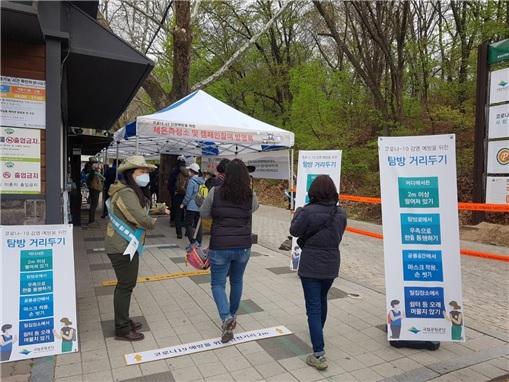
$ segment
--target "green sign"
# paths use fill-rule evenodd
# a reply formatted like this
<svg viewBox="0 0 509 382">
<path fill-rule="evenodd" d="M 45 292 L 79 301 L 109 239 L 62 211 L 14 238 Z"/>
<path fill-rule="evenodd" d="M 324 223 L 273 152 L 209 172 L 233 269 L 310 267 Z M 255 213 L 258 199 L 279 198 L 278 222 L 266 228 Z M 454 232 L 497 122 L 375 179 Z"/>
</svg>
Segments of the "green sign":
<svg viewBox="0 0 509 382">
<path fill-rule="evenodd" d="M 439 208 L 439 200 L 438 177 L 398 177 L 399 199 L 401 209 L 402 208 Z"/>
<path fill-rule="evenodd" d="M 493 64 L 509 60 L 509 39 L 505 39 L 489 45 L 488 48 L 488 64 Z"/>
</svg>

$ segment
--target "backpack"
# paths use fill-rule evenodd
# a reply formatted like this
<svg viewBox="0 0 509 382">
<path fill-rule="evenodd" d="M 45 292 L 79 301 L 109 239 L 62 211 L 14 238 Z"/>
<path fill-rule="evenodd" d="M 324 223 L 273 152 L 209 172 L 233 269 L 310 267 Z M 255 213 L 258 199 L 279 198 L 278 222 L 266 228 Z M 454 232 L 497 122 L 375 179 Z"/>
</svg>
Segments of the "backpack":
<svg viewBox="0 0 509 382">
<path fill-rule="evenodd" d="M 205 184 L 200 184 L 197 192 L 194 199 L 195 202 L 198 207 L 201 207 L 205 199 L 207 198 L 208 194 L 208 189 Z"/>
</svg>

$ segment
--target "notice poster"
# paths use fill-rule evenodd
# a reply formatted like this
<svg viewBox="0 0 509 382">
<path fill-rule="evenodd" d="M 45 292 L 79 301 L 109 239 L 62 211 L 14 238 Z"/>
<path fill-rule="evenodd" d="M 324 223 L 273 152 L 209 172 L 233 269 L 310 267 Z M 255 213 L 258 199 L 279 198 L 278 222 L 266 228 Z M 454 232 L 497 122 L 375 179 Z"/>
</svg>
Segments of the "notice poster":
<svg viewBox="0 0 509 382">
<path fill-rule="evenodd" d="M 1 253 L 0 258 L 1 267 L 0 318 L 1 337 L 0 348 L 1 362 L 7 362 L 78 351 L 78 344 L 75 287 L 72 225 L 43 225 L 39 226 L 0 226 Z"/>
<path fill-rule="evenodd" d="M 31 129 L 4 127 L 0 127 L 0 194 L 37 194 L 41 192 L 41 150 L 40 131 L 36 129 Z"/>
<path fill-rule="evenodd" d="M 455 135 L 437 135 L 414 137 L 379 137 L 379 157 L 384 243 L 386 295 L 386 309 L 389 340 L 455 341 L 460 342 L 465 340 L 463 317 L 459 237 L 458 208 L 456 178 Z"/>
<path fill-rule="evenodd" d="M 509 177 L 487 177 L 486 194 L 486 203 L 499 204 L 509 204 Z"/>
<path fill-rule="evenodd" d="M 306 151 L 300 150 L 299 155 L 297 179 L 295 202 L 295 209 L 302 207 L 310 202 L 308 194 L 308 191 L 315 178 L 320 175 L 327 175 L 331 177 L 339 193 L 340 187 L 341 163 L 342 150 Z M 297 244 L 296 238 L 292 238 L 292 244 L 290 270 L 298 271 L 301 250 Z"/>
<path fill-rule="evenodd" d="M 509 103 L 500 105 L 496 106 L 489 107 L 489 128 L 488 139 L 509 138 Z"/>
<path fill-rule="evenodd" d="M 216 173 L 216 168 L 218 164 L 222 159 L 226 158 L 231 160 L 237 158 L 242 160 L 248 166 L 255 166 L 255 171 L 249 174 L 256 179 L 275 179 L 284 180 L 289 179 L 289 150 L 279 150 L 277 151 L 273 151 L 257 153 L 241 154 L 236 156 L 218 157 L 203 157 L 201 167 L 203 172 L 205 170 Z"/>
<path fill-rule="evenodd" d="M 0 125 L 4 126 L 41 129 L 45 129 L 46 125 L 46 98 L 45 81 L 24 78 L 0 76 L 0 108 L 1 112 L 0 117 Z"/>
<path fill-rule="evenodd" d="M 488 142 L 488 149 L 487 172 L 490 174 L 509 174 L 509 140 L 502 140 L 498 141 L 492 141 Z"/>
<path fill-rule="evenodd" d="M 509 102 L 509 68 L 502 69 L 490 72 L 490 93 L 489 103 L 490 105 L 503 102 Z"/>
</svg>

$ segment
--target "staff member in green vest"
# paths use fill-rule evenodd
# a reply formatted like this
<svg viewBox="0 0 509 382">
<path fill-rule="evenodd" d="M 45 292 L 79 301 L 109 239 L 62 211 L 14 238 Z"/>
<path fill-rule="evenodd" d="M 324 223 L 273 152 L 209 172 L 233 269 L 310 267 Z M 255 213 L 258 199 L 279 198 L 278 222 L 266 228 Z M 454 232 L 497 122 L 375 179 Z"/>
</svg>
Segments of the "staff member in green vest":
<svg viewBox="0 0 509 382">
<path fill-rule="evenodd" d="M 106 251 L 114 269 L 117 279 L 117 283 L 114 293 L 115 338 L 119 340 L 136 341 L 144 339 L 144 335 L 140 332 L 141 324 L 130 320 L 129 311 L 132 292 L 136 285 L 139 266 L 139 256 L 142 252 L 145 239 L 145 230 L 154 228 L 157 219 L 150 217 L 148 212 L 169 214 L 170 213 L 164 204 L 150 211 L 149 177 L 149 173 L 157 167 L 146 162 L 144 156 L 131 156 L 120 165 L 118 172 L 123 174 L 123 180 L 111 185 L 109 193 L 110 197 L 107 201 L 108 213 L 110 220 L 107 229 L 105 244 Z"/>
</svg>

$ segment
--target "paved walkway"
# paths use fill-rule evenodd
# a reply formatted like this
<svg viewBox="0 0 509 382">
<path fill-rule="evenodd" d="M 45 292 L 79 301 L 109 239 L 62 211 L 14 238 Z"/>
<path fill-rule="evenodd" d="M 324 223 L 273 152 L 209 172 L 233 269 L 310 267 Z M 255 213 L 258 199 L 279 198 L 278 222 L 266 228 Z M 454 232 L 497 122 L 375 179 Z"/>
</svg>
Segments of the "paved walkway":
<svg viewBox="0 0 509 382">
<path fill-rule="evenodd" d="M 101 287 L 101 281 L 115 278 L 108 259 L 98 248 L 103 247 L 104 228 L 75 229 L 75 253 L 78 301 L 80 353 L 45 358 L 23 363 L 2 364 L 2 381 L 180 381 L 417 381 L 489 381 L 498 378 L 507 382 L 509 374 L 508 313 L 508 264 L 462 256 L 467 343 L 463 344 L 443 343 L 439 351 L 396 349 L 389 346 L 381 326 L 385 321 L 382 241 L 347 233 L 342 244 L 341 277 L 335 281 L 330 297 L 329 316 L 325 330 L 327 355 L 330 365 L 327 371 L 319 372 L 304 363 L 305 355 L 311 351 L 301 287 L 297 276 L 288 270 L 288 253 L 275 250 L 286 237 L 290 215 L 286 210 L 261 206 L 254 219 L 254 230 L 259 236 L 259 245 L 253 246 L 253 255 L 246 271 L 244 292 L 239 319 L 238 332 L 283 324 L 295 334 L 289 336 L 253 342 L 217 350 L 129 367 L 125 365 L 123 354 L 195 341 L 219 336 L 219 321 L 210 290 L 210 276 L 200 276 L 138 284 L 135 290 L 130 313 L 145 323 L 145 340 L 137 343 L 118 342 L 113 339 L 113 287 Z M 185 240 L 177 240 L 166 218 L 162 218 L 156 229 L 149 236 L 148 244 L 157 245 L 176 243 L 182 248 L 149 247 L 142 258 L 140 273 L 146 276 L 192 270 L 183 263 Z M 509 254 L 507 249 L 488 246 L 490 251 Z M 481 249 L 477 244 L 463 243 L 464 248 Z M 349 298 L 348 293 L 358 293 L 361 299 Z M 366 223 L 349 222 L 354 226 Z"/>
</svg>

